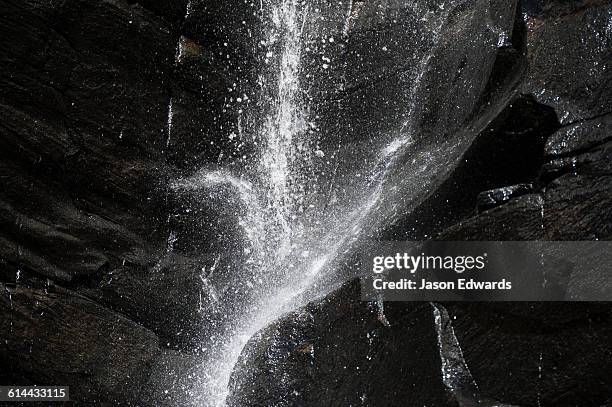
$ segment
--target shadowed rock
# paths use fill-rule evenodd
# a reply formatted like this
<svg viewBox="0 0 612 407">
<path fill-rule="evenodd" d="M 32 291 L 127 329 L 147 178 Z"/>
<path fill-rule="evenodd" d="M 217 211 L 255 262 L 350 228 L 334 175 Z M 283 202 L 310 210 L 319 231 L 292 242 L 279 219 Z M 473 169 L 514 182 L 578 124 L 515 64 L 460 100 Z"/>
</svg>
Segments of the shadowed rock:
<svg viewBox="0 0 612 407">
<path fill-rule="evenodd" d="M 610 65 L 612 60 L 612 38 L 609 27 L 609 22 L 612 6 L 609 1 L 580 0 L 572 2 L 556 2 L 530 1 L 524 3 L 537 3 L 538 7 L 526 8 L 524 13 L 527 27 L 528 72 L 523 91 L 533 94 L 539 102 L 554 107 L 562 124 L 568 124 L 580 120 L 587 119 L 610 112 L 612 104 L 612 88 L 610 84 L 612 72 Z"/>
<path fill-rule="evenodd" d="M 157 337 L 150 331 L 122 316 L 112 312 L 73 292 L 57 287 L 46 289 L 33 289 L 22 287 L 9 287 L 0 283 L 0 306 L 1 312 L 0 327 L 5 337 L 0 343 L 1 360 L 5 371 L 9 370 L 16 376 L 21 374 L 34 384 L 63 385 L 70 386 L 72 398 L 78 400 L 87 400 L 95 405 L 103 402 L 132 403 L 138 400 L 139 394 L 147 380 L 151 365 L 159 352 Z"/>
<path fill-rule="evenodd" d="M 454 406 L 442 381 L 436 335 L 431 308 L 427 303 L 386 303 L 384 311 L 376 305 L 359 301 L 359 284 L 353 281 L 324 299 L 288 315 L 257 334 L 245 348 L 232 376 L 231 391 L 228 404 L 232 406 L 306 406 L 339 405 L 402 406 L 409 400 L 411 405 Z"/>
</svg>

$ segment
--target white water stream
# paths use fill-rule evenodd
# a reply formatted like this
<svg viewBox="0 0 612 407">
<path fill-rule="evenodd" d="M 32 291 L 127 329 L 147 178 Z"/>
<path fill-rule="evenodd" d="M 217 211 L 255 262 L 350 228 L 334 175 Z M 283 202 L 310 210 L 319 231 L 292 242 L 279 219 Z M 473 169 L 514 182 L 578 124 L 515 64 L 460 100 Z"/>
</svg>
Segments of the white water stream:
<svg viewBox="0 0 612 407">
<path fill-rule="evenodd" d="M 414 138 L 412 122 L 421 81 L 434 51 L 424 54 L 417 65 L 407 119 L 398 125 L 398 134 L 381 136 L 378 150 L 367 166 L 355 166 L 355 191 L 341 193 L 350 198 L 342 202 L 330 203 L 337 187 L 332 183 L 325 197 L 307 201 L 306 191 L 316 190 L 317 179 L 310 176 L 311 161 L 323 153 L 314 149 L 315 141 L 308 129 L 308 105 L 304 96 L 302 80 L 303 29 L 310 12 L 307 5 L 297 0 L 276 0 L 262 3 L 262 11 L 268 14 L 269 22 L 264 40 L 269 48 L 264 62 L 271 65 L 273 73 L 261 79 L 274 96 L 269 103 L 265 117 L 261 118 L 257 138 L 262 141 L 259 146 L 257 172 L 249 179 L 222 169 L 204 169 L 189 178 L 177 180 L 172 188 L 186 193 L 224 188 L 228 193 L 237 196 L 241 209 L 237 221 L 243 231 L 245 243 L 242 252 L 247 254 L 248 259 L 234 265 L 237 270 L 248 266 L 249 275 L 236 282 L 235 291 L 241 295 L 225 299 L 216 291 L 207 278 L 202 280 L 223 312 L 228 314 L 217 336 L 208 345 L 211 350 L 204 361 L 194 397 L 196 405 L 220 407 L 225 405 L 230 377 L 245 345 L 253 335 L 286 313 L 330 292 L 348 277 L 337 271 L 348 253 L 407 209 L 414 198 L 429 190 L 437 168 L 459 157 L 465 145 L 465 140 L 457 139 L 440 142 L 425 149 L 413 149 Z M 432 34 L 434 46 L 447 15 L 443 12 L 433 24 Z M 348 10 L 345 32 L 355 15 Z M 223 301 L 242 303 L 224 307 Z M 219 256 L 233 256 L 233 253 L 219 253 Z"/>
</svg>

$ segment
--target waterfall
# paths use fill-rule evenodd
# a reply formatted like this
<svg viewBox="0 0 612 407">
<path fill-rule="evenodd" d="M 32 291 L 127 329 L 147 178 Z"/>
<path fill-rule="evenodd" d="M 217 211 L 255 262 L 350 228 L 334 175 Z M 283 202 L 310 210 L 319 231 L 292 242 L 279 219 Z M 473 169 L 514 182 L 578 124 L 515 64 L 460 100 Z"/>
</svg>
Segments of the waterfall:
<svg viewBox="0 0 612 407">
<path fill-rule="evenodd" d="M 312 170 L 314 158 L 326 156 L 321 150 L 311 148 L 317 144 L 309 130 L 309 109 L 303 72 L 304 31 L 308 17 L 318 22 L 317 9 L 310 11 L 306 3 L 296 0 L 270 0 L 261 4 L 262 19 L 265 23 L 262 43 L 265 47 L 260 59 L 262 67 L 258 82 L 263 95 L 257 110 L 243 112 L 250 117 L 256 142 L 254 171 L 237 174 L 223 168 L 204 168 L 193 176 L 175 181 L 172 186 L 177 192 L 217 191 L 237 197 L 231 203 L 240 207 L 235 212 L 244 236 L 235 253 L 214 253 L 222 258 L 234 259 L 232 289 L 223 294 L 215 286 L 212 276 L 204 276 L 202 290 L 214 294 L 215 310 L 222 314 L 205 346 L 204 362 L 192 394 L 194 405 L 224 407 L 229 392 L 228 383 L 245 345 L 257 332 L 288 312 L 328 293 L 349 277 L 340 271 L 348 253 L 367 243 L 369 237 L 414 205 L 432 186 L 433 176 L 443 163 L 456 160 L 465 149 L 466 137 L 447 138 L 433 144 L 419 145 L 415 140 L 413 120 L 419 115 L 417 97 L 449 10 L 431 21 L 434 46 L 416 62 L 405 118 L 395 134 L 373 134 L 372 139 L 377 147 L 368 151 L 345 178 L 345 184 L 335 185 L 335 172 L 324 195 L 306 200 L 308 191 L 319 191 L 319 181 Z M 347 36 L 356 12 L 348 9 L 345 30 Z M 342 199 L 334 201 L 330 197 L 340 195 Z M 238 127 L 243 128 L 241 111 Z"/>
<path fill-rule="evenodd" d="M 197 404 L 208 406 L 223 406 L 228 393 L 228 385 L 231 374 L 245 344 L 257 331 L 281 315 L 293 293 L 281 282 L 287 280 L 286 268 L 293 266 L 284 260 L 294 250 L 294 239 L 299 236 L 301 223 L 298 218 L 303 202 L 304 183 L 309 179 L 301 175 L 300 170 L 304 165 L 304 151 L 308 145 L 304 107 L 300 82 L 302 32 L 307 11 L 298 0 L 275 0 L 268 3 L 261 2 L 261 9 L 268 24 L 263 43 L 267 47 L 261 61 L 267 68 L 260 78 L 263 90 L 270 97 L 265 102 L 265 117 L 257 132 L 256 139 L 260 142 L 257 170 L 252 183 L 222 171 L 203 170 L 194 176 L 173 184 L 174 189 L 183 190 L 213 188 L 225 185 L 232 188 L 246 209 L 246 213 L 239 221 L 250 244 L 251 262 L 259 266 L 253 270 L 258 284 L 249 283 L 247 287 L 242 287 L 247 293 L 245 301 L 249 306 L 230 307 L 225 311 L 236 313 L 224 323 L 226 334 L 219 337 L 212 345 L 215 349 L 202 368 L 201 387 L 195 397 Z"/>
</svg>

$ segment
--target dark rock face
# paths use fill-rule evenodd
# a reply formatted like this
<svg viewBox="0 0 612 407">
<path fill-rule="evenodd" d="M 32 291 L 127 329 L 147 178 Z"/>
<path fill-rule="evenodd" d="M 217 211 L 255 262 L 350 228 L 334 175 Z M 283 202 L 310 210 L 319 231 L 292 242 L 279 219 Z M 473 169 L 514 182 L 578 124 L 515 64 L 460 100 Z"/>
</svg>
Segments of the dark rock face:
<svg viewBox="0 0 612 407">
<path fill-rule="evenodd" d="M 149 404 L 173 406 L 186 404 L 178 395 L 189 398 L 191 381 L 187 378 L 196 373 L 200 363 L 194 356 L 164 349 L 157 335 L 135 322 L 98 304 L 90 299 L 75 292 L 50 284 L 42 288 L 13 287 L 0 283 L 3 294 L 0 300 L 0 309 L 3 316 L 0 323 L 5 338 L 0 345 L 0 361 L 4 367 L 2 379 L 8 383 L 26 385 L 48 383 L 62 383 L 70 387 L 71 399 L 77 401 L 76 405 L 138 405 Z"/>
<path fill-rule="evenodd" d="M 610 175 L 610 147 L 609 114 L 600 118 L 586 121 L 559 129 L 549 137 L 545 149 L 545 161 L 541 168 L 537 182 L 538 188 L 530 194 L 505 200 L 506 204 L 484 212 L 444 231 L 441 236 L 445 239 L 460 239 L 465 238 L 477 240 L 497 239 L 502 240 L 591 240 L 595 239 L 606 240 L 611 239 L 610 224 L 612 217 L 610 210 L 612 185 Z M 503 187 L 502 191 L 508 189 L 517 187 Z"/>
<path fill-rule="evenodd" d="M 605 372 L 612 364 L 612 349 L 606 344 L 610 342 L 610 306 L 603 304 L 456 304 L 448 305 L 450 313 L 456 318 L 453 323 L 467 363 L 482 391 L 493 398 L 521 405 L 581 406 L 604 405 L 609 398 L 609 378 Z M 501 205 L 485 211 L 446 230 L 439 237 L 443 239 L 505 240 L 610 240 L 610 210 L 612 187 L 610 180 L 608 146 L 610 134 L 608 114 L 597 118 L 562 127 L 549 136 L 544 151 L 543 163 L 533 193 L 511 198 Z M 491 355 L 491 359 L 483 358 L 484 354 Z"/>
<path fill-rule="evenodd" d="M 162 191 L 158 190 L 169 170 L 160 159 L 166 128 L 165 111 L 175 43 L 168 22 L 143 7 L 122 2 L 72 2 L 60 4 L 10 1 L 3 4 L 3 41 L 7 41 L 0 59 L 2 65 L 2 170 L 3 274 L 8 281 L 18 268 L 23 277 L 46 277 L 67 285 L 96 285 L 112 271 L 120 270 L 127 264 L 147 268 L 163 249 L 165 230 L 163 213 L 167 211 Z"/>
<path fill-rule="evenodd" d="M 294 406 L 348 405 L 393 406 L 405 405 L 408 399 L 411 405 L 450 406 L 455 405 L 446 392 L 439 372 L 440 358 L 437 352 L 437 340 L 430 305 L 426 303 L 386 304 L 384 312 L 375 305 L 359 301 L 359 283 L 353 282 L 321 301 L 311 304 L 268 327 L 251 340 L 243 352 L 243 359 L 236 365 L 245 367 L 235 371 L 231 386 L 232 393 L 229 400 L 230 406 L 266 406 L 271 405 Z"/>
<path fill-rule="evenodd" d="M 408 3 L 395 1 L 379 3 L 355 1 L 350 3 L 351 9 L 338 26 L 326 27 L 320 36 L 340 39 L 333 48 L 337 53 L 330 66 L 331 75 L 321 71 L 313 80 L 311 117 L 316 117 L 321 147 L 339 157 L 336 169 L 324 166 L 316 171 L 339 174 L 332 180 L 322 180 L 346 185 L 349 191 L 354 181 L 350 169 L 359 161 L 374 161 L 378 140 L 394 140 L 400 129 L 414 139 L 413 154 L 435 150 L 441 142 L 459 138 L 458 132 L 469 138 L 497 114 L 498 104 L 514 88 L 513 75 L 505 75 L 494 88 L 503 95 L 489 104 L 483 100 L 498 53 L 500 37 L 512 37 L 514 11 L 514 2 L 469 1 L 423 2 Z M 318 35 L 313 45 L 312 65 L 320 66 L 320 56 L 329 54 L 329 45 L 321 47 Z M 488 110 L 490 117 L 480 122 L 472 122 L 478 110 Z M 449 157 L 449 165 L 439 169 L 439 178 L 444 179 L 454 160 Z M 326 11 L 337 6 L 332 2 L 323 2 Z M 415 171 L 407 164 L 405 172 Z M 458 35 L 464 40 L 455 41 Z M 376 139 L 371 134 L 381 134 Z"/>
<path fill-rule="evenodd" d="M 606 372 L 612 365 L 612 352 L 610 348 L 610 306 L 591 304 L 549 304 L 543 303 L 527 304 L 481 304 L 448 305 L 454 328 L 468 366 L 482 393 L 511 404 L 524 405 L 563 406 L 603 406 L 609 396 L 610 378 Z"/>
<path fill-rule="evenodd" d="M 167 251 L 169 204 L 165 188 L 178 169 L 166 161 L 170 91 L 179 87 L 174 63 L 180 25 L 185 13 L 186 1 L 169 3 L 112 1 L 24 2 L 2 1 L 0 68 L 0 219 L 1 341 L 2 377 L 4 383 L 65 383 L 71 386 L 71 397 L 88 405 L 137 403 L 142 389 L 167 346 L 193 346 L 185 327 L 202 321 L 198 311 L 200 257 L 168 265 L 161 261 Z M 169 358 L 174 363 L 191 355 Z M 171 316 L 173 311 L 184 317 L 184 321 Z M 169 295 L 181 300 L 171 302 Z"/>
<path fill-rule="evenodd" d="M 237 75 L 235 66 L 219 64 L 217 50 L 224 43 L 211 43 L 206 52 L 201 46 L 212 34 L 198 29 L 196 22 L 220 26 L 209 17 L 222 18 L 206 6 L 187 11 L 187 1 L 164 3 L 149 1 L 136 3 L 123 1 L 98 2 L 85 0 L 64 2 L 2 1 L 2 29 L 0 119 L 0 275 L 5 283 L 43 286 L 47 279 L 76 291 L 154 331 L 165 344 L 183 349 L 197 348 L 201 325 L 211 302 L 208 294 L 201 289 L 200 271 L 214 262 L 202 252 L 202 235 L 196 236 L 198 246 L 171 232 L 183 228 L 198 229 L 186 215 L 181 202 L 168 192 L 168 181 L 219 155 L 209 141 L 222 139 L 217 130 L 228 117 L 221 115 L 228 84 Z"/>
<path fill-rule="evenodd" d="M 134 390 L 143 387 L 148 378 L 147 373 L 159 352 L 158 340 L 155 334 L 121 315 L 113 313 L 88 299 L 68 290 L 57 287 L 42 290 L 19 287 L 11 289 L 2 283 L 0 287 L 3 292 L 0 302 L 3 317 L 0 323 L 5 338 L 0 345 L 3 368 L 15 372 L 27 372 L 26 378 L 35 383 L 66 383 L 75 394 L 94 403 L 106 400 L 118 402 L 137 401 L 140 393 Z"/>
<path fill-rule="evenodd" d="M 542 216 L 543 198 L 537 194 L 528 194 L 511 200 L 504 205 L 490 210 L 447 229 L 442 233 L 442 237 L 448 240 L 458 239 L 473 240 L 538 240 L 544 237 L 544 230 Z"/>
<path fill-rule="evenodd" d="M 539 104 L 530 96 L 524 95 L 512 101 L 485 129 L 465 153 L 457 166 L 434 192 L 411 213 L 399 220 L 382 235 L 383 239 L 393 240 L 402 239 L 414 240 L 427 239 L 448 228 L 460 221 L 475 214 L 475 210 L 478 206 L 478 196 L 481 191 L 495 190 L 509 185 L 536 184 L 544 161 L 543 152 L 547 138 L 560 127 L 554 110 L 547 106 Z M 498 69 L 491 74 L 497 76 Z"/>
<path fill-rule="evenodd" d="M 565 127 L 550 136 L 546 144 L 544 152 L 546 156 L 551 158 L 575 155 L 589 150 L 606 143 L 612 139 L 612 114 L 607 114 L 597 119 L 589 120 Z"/>
<path fill-rule="evenodd" d="M 243 351 L 243 361 L 237 366 L 246 366 L 234 372 L 230 405 L 312 405 L 357 404 L 361 400 L 351 399 L 361 395 L 368 405 L 416 405 L 478 405 L 450 391 L 441 383 L 439 349 L 428 346 L 428 341 L 436 340 L 430 306 L 426 304 L 385 303 L 384 314 L 379 311 L 376 304 L 356 303 L 358 282 L 353 282 L 324 299 L 282 319 L 259 333 Z M 612 365 L 610 306 L 603 304 L 500 303 L 496 304 L 473 303 L 469 304 L 446 304 L 466 363 L 479 389 L 481 400 L 501 400 L 504 404 L 491 401 L 489 405 L 600 406 L 609 396 L 610 379 L 607 373 Z M 418 376 L 413 376 L 414 362 Z"/>
<path fill-rule="evenodd" d="M 610 64 L 612 60 L 612 35 L 609 28 L 609 22 L 612 5 L 607 1 L 550 2 L 537 1 L 536 7 L 527 7 L 525 11 L 529 67 L 523 91 L 534 95 L 539 102 L 554 107 L 562 125 L 608 113 L 612 104 Z"/>
</svg>

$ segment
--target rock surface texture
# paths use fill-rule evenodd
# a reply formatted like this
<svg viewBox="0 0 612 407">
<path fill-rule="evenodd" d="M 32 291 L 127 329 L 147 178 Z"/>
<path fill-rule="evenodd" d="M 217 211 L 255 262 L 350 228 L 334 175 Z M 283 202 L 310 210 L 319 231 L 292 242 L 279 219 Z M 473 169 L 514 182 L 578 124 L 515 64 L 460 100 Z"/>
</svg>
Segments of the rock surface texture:
<svg viewBox="0 0 612 407">
<path fill-rule="evenodd" d="M 237 109 L 227 109 L 228 91 L 257 95 L 258 44 L 247 31 L 261 23 L 252 10 L 260 6 L 239 1 L 0 0 L 0 309 L 0 384 L 69 385 L 73 405 L 187 405 L 200 358 L 202 336 L 215 334 L 204 327 L 214 318 L 214 296 L 202 288 L 202 275 L 212 265 L 223 271 L 223 262 L 206 254 L 231 242 L 234 231 L 209 213 L 208 201 L 197 198 L 187 206 L 169 187 L 171 181 L 222 161 L 238 122 Z M 432 237 L 449 240 L 611 240 L 612 232 L 612 3 L 604 0 L 526 0 L 519 2 L 496 0 L 456 1 L 439 34 L 435 27 L 418 28 L 420 13 L 440 13 L 435 1 L 351 1 L 347 20 L 336 2 L 317 0 L 315 6 L 326 16 L 320 26 L 307 26 L 304 34 L 315 51 L 305 56 L 305 64 L 315 66 L 308 91 L 324 135 L 321 146 L 343 143 L 366 152 L 370 133 L 387 133 L 401 121 L 415 75 L 423 75 L 423 95 L 415 124 L 421 146 L 469 133 L 474 139 L 459 165 L 445 168 L 442 181 L 411 212 L 384 231 L 384 237 Z M 233 375 L 229 406 L 472 406 L 443 383 L 436 327 L 430 303 L 370 304 L 359 301 L 358 285 L 351 281 L 326 297 L 287 315 L 251 338 Z M 445 304 L 468 367 L 484 399 L 522 406 L 609 406 L 612 399 L 612 307 L 604 304 Z M 413 67 L 423 55 L 411 38 L 440 35 L 425 73 Z M 316 59 L 321 36 L 337 38 L 326 45 L 332 58 L 328 73 Z M 352 147 L 340 152 L 349 166 Z M 231 280 L 219 270 L 215 278 Z M 238 81 L 246 88 L 232 90 Z"/>
</svg>

